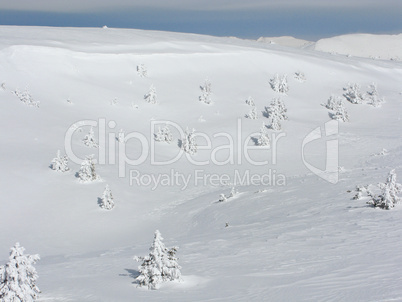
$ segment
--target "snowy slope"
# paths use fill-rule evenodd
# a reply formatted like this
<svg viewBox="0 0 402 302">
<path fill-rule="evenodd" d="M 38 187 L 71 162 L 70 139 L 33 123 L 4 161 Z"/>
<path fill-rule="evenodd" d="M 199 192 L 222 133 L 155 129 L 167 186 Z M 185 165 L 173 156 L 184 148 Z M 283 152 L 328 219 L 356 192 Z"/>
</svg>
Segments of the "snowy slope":
<svg viewBox="0 0 402 302">
<path fill-rule="evenodd" d="M 360 34 L 352 34 L 348 35 L 345 35 L 322 39 L 316 42 L 314 48 L 319 51 L 369 58 L 387 60 L 401 60 L 402 48 L 402 34 L 396 35 L 382 35 Z"/>
<path fill-rule="evenodd" d="M 383 182 L 391 168 L 402 176 L 401 155 L 402 64 L 397 62 L 352 58 L 237 39 L 138 30 L 13 27 L 0 27 L 0 81 L 5 89 L 0 88 L 1 158 L 0 181 L 3 200 L 0 204 L 2 231 L 0 238 L 0 259 L 6 262 L 9 249 L 17 240 L 30 253 L 39 253 L 42 259 L 37 265 L 42 301 L 242 301 L 315 301 L 319 300 L 372 301 L 402 299 L 399 269 L 402 263 L 400 247 L 402 209 L 384 211 L 367 207 L 364 200 L 352 201 L 354 186 Z M 346 103 L 351 122 L 339 124 L 339 166 L 343 167 L 338 184 L 332 184 L 313 174 L 302 161 L 302 141 L 312 131 L 330 121 L 329 112 L 322 106 L 332 94 L 340 96 L 348 82 L 361 84 L 363 92 L 373 82 L 377 83 L 379 93 L 386 101 L 380 108 Z M 126 173 L 120 177 L 122 157 L 116 155 L 114 164 L 109 157 L 118 144 L 114 138 L 120 130 L 144 136 L 146 146 L 153 144 L 151 123 L 162 120 L 173 122 L 184 130 L 188 126 L 205 135 L 197 139 L 200 146 L 206 144 L 205 136 L 211 139 L 210 150 L 201 150 L 191 159 L 210 162 L 197 166 L 184 156 L 169 165 L 157 166 L 151 162 L 150 152 L 133 137 L 122 154 L 129 159 L 139 158 L 143 150 L 147 158 L 139 165 L 124 165 Z M 160 230 L 167 246 L 178 245 L 183 283 L 165 283 L 158 291 L 148 291 L 133 284 L 138 264 L 131 258 L 146 254 L 156 229 Z M 66 131 L 74 124 L 87 120 L 97 122 L 95 129 L 97 139 L 106 138 L 105 158 L 101 150 L 85 147 L 82 141 L 90 126 L 83 126 L 73 133 L 71 145 L 75 155 L 81 159 L 90 154 L 106 162 L 96 167 L 103 181 L 82 185 L 75 176 L 81 162 L 70 162 L 70 172 L 58 173 L 48 168 L 58 149 L 65 153 Z M 287 106 L 289 119 L 283 123 L 281 132 L 269 131 L 271 138 L 283 133 L 275 149 L 249 151 L 253 161 L 269 161 L 261 166 L 248 160 L 242 147 L 250 134 L 258 132 L 263 122 L 270 124 L 262 112 L 274 97 L 281 97 Z M 262 176 L 271 173 L 271 184 L 247 183 L 236 186 L 240 194 L 225 203 L 217 203 L 220 193 L 228 194 L 237 174 Z M 324 169 L 327 137 L 307 144 L 304 151 L 305 159 L 314 166 Z M 155 160 L 173 159 L 179 153 L 180 130 L 172 127 L 174 140 L 171 144 L 155 143 Z M 287 74 L 290 89 L 287 95 L 278 94 L 270 88 L 269 81 L 276 73 Z M 111 211 L 101 210 L 97 203 L 107 183 L 115 196 L 116 207 Z M 208 77 L 212 84 L 212 105 L 199 102 L 200 87 Z M 39 108 L 26 106 L 11 91 L 27 89 L 35 100 L 40 102 Z M 250 108 L 244 101 L 251 95 L 254 99 L 260 116 L 256 121 L 245 118 Z M 148 104 L 143 99 L 152 84 L 157 88 L 158 104 Z M 226 183 L 216 183 L 206 175 L 229 175 Z M 141 64 L 147 67 L 148 77 L 139 77 L 136 67 Z M 294 78 L 295 71 L 303 71 L 307 80 L 302 84 Z M 129 176 L 147 175 L 141 180 L 150 180 L 148 187 Z M 151 176 L 166 177 L 167 183 L 156 185 Z M 180 177 L 173 183 L 172 173 L 190 178 L 187 186 Z M 233 138 L 232 148 L 213 149 L 229 145 L 228 136 Z M 211 159 L 216 157 L 221 163 L 230 158 L 231 163 L 215 164 Z M 388 150 L 387 155 L 376 155 L 384 148 Z"/>
</svg>

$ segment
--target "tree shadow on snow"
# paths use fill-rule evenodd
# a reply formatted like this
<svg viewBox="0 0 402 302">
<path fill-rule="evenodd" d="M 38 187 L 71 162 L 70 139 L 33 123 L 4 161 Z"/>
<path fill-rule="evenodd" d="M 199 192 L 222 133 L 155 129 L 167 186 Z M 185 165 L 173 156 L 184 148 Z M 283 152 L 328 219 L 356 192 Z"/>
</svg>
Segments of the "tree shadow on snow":
<svg viewBox="0 0 402 302">
<path fill-rule="evenodd" d="M 183 148 L 182 147 L 183 144 L 182 139 L 178 139 L 178 143 L 177 144 L 179 148 Z"/>
<path fill-rule="evenodd" d="M 258 138 L 252 137 L 251 138 L 251 139 L 255 145 L 258 145 Z"/>
<path fill-rule="evenodd" d="M 133 279 L 135 280 L 132 283 L 136 284 L 137 283 L 136 278 L 140 275 L 139 271 L 132 269 L 126 269 L 124 270 L 128 273 L 124 274 L 119 274 L 119 276 L 128 277 L 132 278 Z"/>
<path fill-rule="evenodd" d="M 98 197 L 97 202 L 98 206 L 102 208 L 102 203 L 103 205 L 102 199 Z"/>
</svg>

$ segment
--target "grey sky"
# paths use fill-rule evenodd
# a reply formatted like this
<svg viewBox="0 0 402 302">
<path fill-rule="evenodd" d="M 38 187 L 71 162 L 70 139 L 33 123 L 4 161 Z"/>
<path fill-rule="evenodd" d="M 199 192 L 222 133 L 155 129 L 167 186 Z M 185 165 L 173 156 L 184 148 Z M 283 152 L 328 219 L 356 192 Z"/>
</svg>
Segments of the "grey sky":
<svg viewBox="0 0 402 302">
<path fill-rule="evenodd" d="M 346 7 L 354 8 L 358 7 L 367 8 L 385 8 L 402 9 L 402 0 L 247 0 L 163 0 L 67 0 L 0 0 L 0 9 L 51 12 L 79 12 L 102 11 L 108 9 L 112 9 L 116 10 L 120 9 L 141 8 L 151 8 L 161 9 L 166 8 L 180 10 L 201 10 L 205 11 L 224 10 L 244 10 L 264 9 L 307 8 L 348 8 Z"/>
<path fill-rule="evenodd" d="M 369 33 L 402 33 L 402 0 L 0 0 L 0 25 L 26 25 L 49 26 L 94 27 L 106 25 L 110 27 L 131 28 L 186 32 L 223 36 L 236 36 L 244 38 L 257 38 L 261 36 L 273 36 L 288 35 L 313 40 L 325 37 L 343 34 L 360 32 Z"/>
</svg>

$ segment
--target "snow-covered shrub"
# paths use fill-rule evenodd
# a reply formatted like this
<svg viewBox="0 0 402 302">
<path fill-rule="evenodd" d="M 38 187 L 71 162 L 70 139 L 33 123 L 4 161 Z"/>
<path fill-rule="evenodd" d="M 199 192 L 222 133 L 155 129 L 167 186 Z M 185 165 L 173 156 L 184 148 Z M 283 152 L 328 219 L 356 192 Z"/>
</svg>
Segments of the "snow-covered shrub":
<svg viewBox="0 0 402 302">
<path fill-rule="evenodd" d="M 104 209 L 109 210 L 113 209 L 114 205 L 114 201 L 111 190 L 110 189 L 108 185 L 106 185 L 106 186 L 101 199 L 101 203 L 100 206 Z"/>
<path fill-rule="evenodd" d="M 20 101 L 29 106 L 34 107 L 39 107 L 39 101 L 35 101 L 28 90 L 29 89 L 25 89 L 25 91 L 21 91 L 17 90 L 13 91 L 13 95 L 14 93 L 20 100 Z"/>
<path fill-rule="evenodd" d="M 11 248 L 9 260 L 4 266 L 0 267 L 0 301 L 9 302 L 32 302 L 37 300 L 40 291 L 36 284 L 38 277 L 38 275 L 34 266 L 40 259 L 39 255 L 24 255 L 24 248 L 19 245 L 17 242 L 14 247 Z"/>
<path fill-rule="evenodd" d="M 123 130 L 124 129 L 120 129 L 120 130 L 117 137 L 117 141 L 121 143 L 124 143 L 125 141 L 125 134 Z"/>
<path fill-rule="evenodd" d="M 253 119 L 258 119 L 258 117 L 257 108 L 254 106 L 252 106 L 248 113 L 247 115 L 246 113 L 246 118 Z"/>
<path fill-rule="evenodd" d="M 200 86 L 201 92 L 201 96 L 199 97 L 199 101 L 201 101 L 207 104 L 209 104 L 212 102 L 211 99 L 212 90 L 211 87 L 211 83 L 207 78 L 203 86 Z"/>
<path fill-rule="evenodd" d="M 304 73 L 300 71 L 296 71 L 298 72 L 295 72 L 294 78 L 298 81 L 302 83 L 306 81 L 306 78 Z"/>
<path fill-rule="evenodd" d="M 170 143 L 172 140 L 173 139 L 172 134 L 168 126 L 166 125 L 163 127 L 158 127 L 158 132 L 154 133 L 154 137 L 155 141 L 161 142 L 165 142 Z"/>
<path fill-rule="evenodd" d="M 118 101 L 117 102 L 117 98 L 114 98 L 111 102 L 111 104 L 112 106 L 117 105 Z"/>
<path fill-rule="evenodd" d="M 134 260 L 142 263 L 138 268 L 140 274 L 136 279 L 139 286 L 146 286 L 150 289 L 158 289 L 161 283 L 168 281 L 181 280 L 181 274 L 180 270 L 181 268 L 178 263 L 176 255 L 178 249 L 176 246 L 169 249 L 165 247 L 161 233 L 157 230 L 155 231 L 153 245 L 149 248 L 150 252 L 146 257 L 134 257 Z"/>
<path fill-rule="evenodd" d="M 286 74 L 281 77 L 280 78 L 278 74 L 275 74 L 274 79 L 273 77 L 270 81 L 271 88 L 276 92 L 286 94 L 289 90 L 287 78 L 287 76 Z"/>
<path fill-rule="evenodd" d="M 281 130 L 281 124 L 280 122 L 281 120 L 277 114 L 273 114 L 271 117 L 271 121 L 270 128 L 275 131 L 277 131 Z"/>
<path fill-rule="evenodd" d="M 140 77 L 147 77 L 148 73 L 147 75 L 147 69 L 144 64 L 139 64 L 141 65 L 137 65 L 137 72 Z"/>
<path fill-rule="evenodd" d="M 91 127 L 87 135 L 84 137 L 83 142 L 86 146 L 94 148 L 97 148 L 98 146 L 98 144 L 95 139 L 93 127 L 91 125 Z"/>
<path fill-rule="evenodd" d="M 152 84 L 147 94 L 145 95 L 144 96 L 145 101 L 151 104 L 156 104 L 157 102 L 157 95 L 155 86 Z"/>
<path fill-rule="evenodd" d="M 384 99 L 379 97 L 378 93 L 377 86 L 375 83 L 371 83 L 373 84 L 369 85 L 369 90 L 367 91 L 368 99 L 368 103 L 373 106 L 376 107 L 381 107 L 382 103 L 384 103 Z"/>
<path fill-rule="evenodd" d="M 192 131 L 189 131 L 188 126 L 185 132 L 185 135 L 182 140 L 182 144 L 181 146 L 184 151 L 192 155 L 196 154 L 197 152 L 197 144 L 195 139 L 195 135 L 194 134 L 195 130 L 193 127 Z"/>
<path fill-rule="evenodd" d="M 348 101 L 354 104 L 361 104 L 364 102 L 365 98 L 366 97 L 362 94 L 360 89 L 360 85 L 356 83 L 350 84 L 352 83 L 348 83 L 347 87 L 342 89 L 345 91 L 344 96 Z"/>
<path fill-rule="evenodd" d="M 69 171 L 68 162 L 68 158 L 66 155 L 62 156 L 61 157 L 60 150 L 58 150 L 57 153 L 56 157 L 52 160 L 51 164 L 51 168 L 56 171 L 63 172 Z"/>
<path fill-rule="evenodd" d="M 342 101 L 341 100 L 339 97 L 335 97 L 334 95 L 331 95 L 327 101 L 327 103 L 321 105 L 323 106 L 330 110 L 336 110 L 337 104 Z"/>
<path fill-rule="evenodd" d="M 373 195 L 371 200 L 367 203 L 375 206 L 373 207 L 378 207 L 384 209 L 391 209 L 399 203 L 400 199 L 398 195 L 402 190 L 402 185 L 396 182 L 396 174 L 395 170 L 391 170 L 389 174 L 385 183 L 380 183 L 378 187 L 382 190 L 380 195 Z"/>
<path fill-rule="evenodd" d="M 231 190 L 228 196 L 227 197 L 227 198 L 231 198 L 237 195 L 238 193 L 238 192 L 234 186 L 231 188 Z"/>
<path fill-rule="evenodd" d="M 270 144 L 270 139 L 268 133 L 267 128 L 264 122 L 263 122 L 261 127 L 260 129 L 259 136 L 258 136 L 256 144 L 259 146 L 269 146 Z"/>
<path fill-rule="evenodd" d="M 246 100 L 246 104 L 250 106 L 255 106 L 255 104 L 254 100 L 250 95 Z"/>
<path fill-rule="evenodd" d="M 227 201 L 227 199 L 225 195 L 226 194 L 221 193 L 223 194 L 220 194 L 218 202 L 219 200 L 219 202 L 223 202 Z"/>
<path fill-rule="evenodd" d="M 84 161 L 82 163 L 79 172 L 78 171 L 77 175 L 79 178 L 80 182 L 92 182 L 98 180 L 100 180 L 100 176 L 96 174 L 94 161 L 93 160 L 93 155 L 91 155 L 86 157 Z"/>
<path fill-rule="evenodd" d="M 336 103 L 335 102 L 334 112 L 335 113 L 331 114 L 331 118 L 335 120 L 340 121 L 346 122 L 349 121 L 349 117 L 345 107 L 342 100 Z"/>
</svg>

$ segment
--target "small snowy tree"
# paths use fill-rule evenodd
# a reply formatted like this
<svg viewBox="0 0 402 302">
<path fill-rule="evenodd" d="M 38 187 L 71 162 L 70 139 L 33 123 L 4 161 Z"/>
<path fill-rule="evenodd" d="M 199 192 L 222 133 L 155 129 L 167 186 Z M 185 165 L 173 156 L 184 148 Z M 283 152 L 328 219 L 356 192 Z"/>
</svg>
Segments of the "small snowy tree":
<svg viewBox="0 0 402 302">
<path fill-rule="evenodd" d="M 330 110 L 336 110 L 337 104 L 342 101 L 341 100 L 339 97 L 335 97 L 334 95 L 331 95 L 327 101 L 327 103 L 321 105 L 323 106 Z"/>
<path fill-rule="evenodd" d="M 13 91 L 13 94 L 17 96 L 20 100 L 22 102 L 28 106 L 35 107 L 39 107 L 40 102 L 39 101 L 35 101 L 28 90 L 29 89 L 25 89 L 25 91 L 21 91 L 17 90 Z"/>
<path fill-rule="evenodd" d="M 92 182 L 100 179 L 99 175 L 96 174 L 94 161 L 93 160 L 93 155 L 91 155 L 86 157 L 84 161 L 82 163 L 79 172 L 77 173 L 80 180 L 80 182 Z"/>
<path fill-rule="evenodd" d="M 156 104 L 157 102 L 157 96 L 156 89 L 154 85 L 151 85 L 149 90 L 148 92 L 144 97 L 145 101 L 151 104 Z"/>
<path fill-rule="evenodd" d="M 193 127 L 192 131 L 189 131 L 188 127 L 187 127 L 184 138 L 182 140 L 182 146 L 181 146 L 184 151 L 192 155 L 196 154 L 197 152 L 197 144 L 195 140 L 195 136 L 194 134 L 195 130 Z"/>
<path fill-rule="evenodd" d="M 231 188 L 231 190 L 228 196 L 227 197 L 227 198 L 231 198 L 237 195 L 238 193 L 238 192 L 234 186 Z"/>
<path fill-rule="evenodd" d="M 281 130 L 281 122 L 280 124 L 281 119 L 279 117 L 277 113 L 276 115 L 275 111 L 271 116 L 271 121 L 270 128 L 275 131 L 277 131 Z"/>
<path fill-rule="evenodd" d="M 391 170 L 389 174 L 385 183 L 378 184 L 382 192 L 380 195 L 374 195 L 368 203 L 374 206 L 374 207 L 378 207 L 384 209 L 391 209 L 399 203 L 400 199 L 398 195 L 402 190 L 402 185 L 396 182 L 396 174 L 395 170 Z"/>
<path fill-rule="evenodd" d="M 120 129 L 120 130 L 117 137 L 117 141 L 121 143 L 124 143 L 125 141 L 125 134 L 123 130 L 124 129 Z"/>
<path fill-rule="evenodd" d="M 137 65 L 137 72 L 140 77 L 147 77 L 147 69 L 144 64 L 139 64 L 141 65 Z"/>
<path fill-rule="evenodd" d="M 84 145 L 85 145 L 92 148 L 97 148 L 98 146 L 98 144 L 95 139 L 93 127 L 91 125 L 91 127 L 88 133 L 84 138 L 83 141 Z"/>
<path fill-rule="evenodd" d="M 201 92 L 201 96 L 199 97 L 199 101 L 201 101 L 207 104 L 209 104 L 212 102 L 211 97 L 212 91 L 211 86 L 212 86 L 210 81 L 207 78 L 203 86 L 200 86 Z"/>
<path fill-rule="evenodd" d="M 279 74 L 275 74 L 274 77 L 275 78 L 270 79 L 270 85 L 272 89 L 276 92 L 279 92 L 279 85 L 280 81 Z"/>
<path fill-rule="evenodd" d="M 176 253 L 178 249 L 176 246 L 168 250 L 163 243 L 163 239 L 159 231 L 157 230 L 154 235 L 154 240 L 152 246 L 151 245 L 149 255 L 142 257 L 134 257 L 135 261 L 142 262 L 138 269 L 140 274 L 136 279 L 139 286 L 146 286 L 150 289 L 158 289 L 161 283 L 168 281 L 181 280 L 181 276 L 180 267 L 177 261 Z"/>
<path fill-rule="evenodd" d="M 154 137 L 155 141 L 161 142 L 165 142 L 170 143 L 172 140 L 173 139 L 172 134 L 168 126 L 166 125 L 163 127 L 158 127 L 158 132 L 154 133 Z"/>
<path fill-rule="evenodd" d="M 304 73 L 300 71 L 296 71 L 294 76 L 296 80 L 302 83 L 306 81 L 306 78 Z"/>
<path fill-rule="evenodd" d="M 345 122 L 349 121 L 349 117 L 345 107 L 342 100 L 340 100 L 340 101 L 336 103 L 334 108 L 334 112 L 331 116 L 332 119 Z"/>
<path fill-rule="evenodd" d="M 263 122 L 261 127 L 259 135 L 257 139 L 257 145 L 260 146 L 269 146 L 270 144 L 270 139 L 267 130 L 267 128 L 264 122 Z"/>
<path fill-rule="evenodd" d="M 354 84 L 348 83 L 347 87 L 342 89 L 345 91 L 344 96 L 348 101 L 354 104 L 361 104 L 363 103 L 365 98 L 363 94 L 361 93 L 359 84 L 355 83 Z"/>
<path fill-rule="evenodd" d="M 375 83 L 371 83 L 373 84 L 369 85 L 369 90 L 367 91 L 368 99 L 368 103 L 373 106 L 376 107 L 381 107 L 382 103 L 384 103 L 384 99 L 379 97 L 377 89 L 377 85 Z"/>
<path fill-rule="evenodd" d="M 0 268 L 0 301 L 9 302 L 28 302 L 36 301 L 40 292 L 39 288 L 35 285 L 38 278 L 38 275 L 34 266 L 35 263 L 40 260 L 39 255 L 24 255 L 24 248 L 19 245 L 17 242 L 11 249 L 9 260 L 5 265 Z"/>
<path fill-rule="evenodd" d="M 280 78 L 278 74 L 275 74 L 274 79 L 273 77 L 270 81 L 271 88 L 276 92 L 285 94 L 287 93 L 289 89 L 287 80 L 287 76 L 286 74 L 281 77 Z"/>
<path fill-rule="evenodd" d="M 111 190 L 110 189 L 108 185 L 106 185 L 106 186 L 101 199 L 101 207 L 104 209 L 109 210 L 113 209 L 114 205 L 114 201 Z"/>
<path fill-rule="evenodd" d="M 246 104 L 250 106 L 255 106 L 255 104 L 254 100 L 250 95 L 246 100 Z"/>
<path fill-rule="evenodd" d="M 221 193 L 223 194 L 220 194 L 219 198 L 219 202 L 223 202 L 227 201 L 227 199 L 225 195 L 226 194 Z"/>
<path fill-rule="evenodd" d="M 247 115 L 246 113 L 246 118 L 253 119 L 258 119 L 258 116 L 257 109 L 254 105 L 249 111 Z"/>
<path fill-rule="evenodd" d="M 68 162 L 68 158 L 66 155 L 62 156 L 61 157 L 60 150 L 58 150 L 57 153 L 56 157 L 52 160 L 51 164 L 51 168 L 56 171 L 63 172 L 69 171 Z"/>
</svg>

